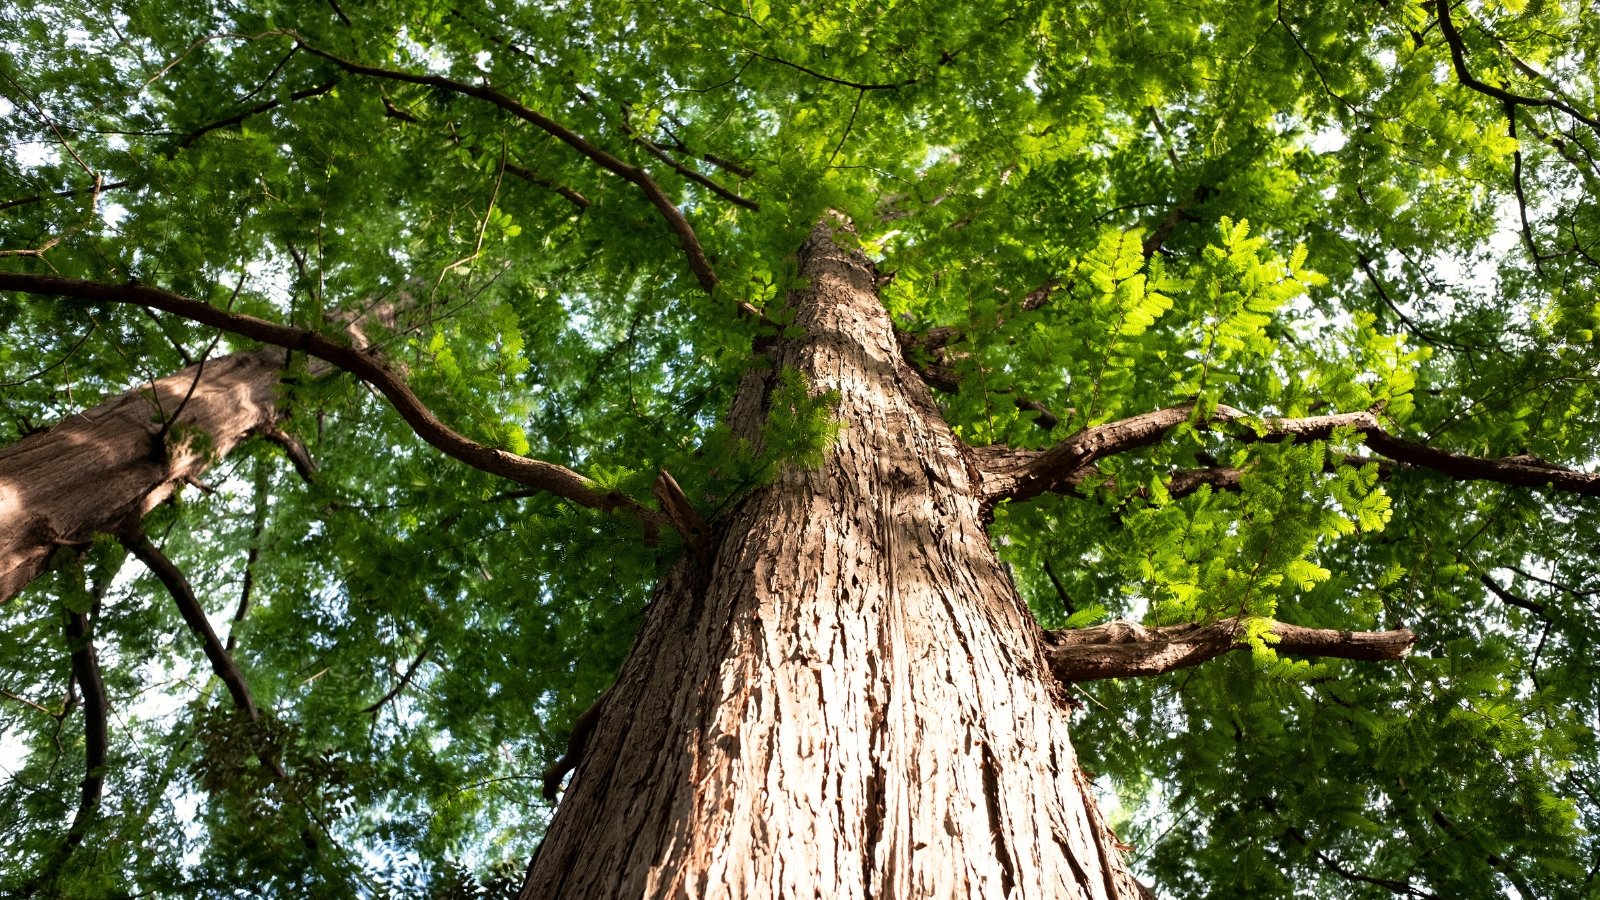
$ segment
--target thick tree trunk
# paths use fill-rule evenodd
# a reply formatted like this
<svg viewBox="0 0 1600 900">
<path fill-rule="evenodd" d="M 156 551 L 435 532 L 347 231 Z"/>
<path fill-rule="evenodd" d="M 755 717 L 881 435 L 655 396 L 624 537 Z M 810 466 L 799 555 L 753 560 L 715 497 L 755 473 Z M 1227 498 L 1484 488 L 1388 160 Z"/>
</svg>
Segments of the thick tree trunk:
<svg viewBox="0 0 1600 900">
<path fill-rule="evenodd" d="M 274 425 L 278 415 L 276 398 L 283 361 L 283 352 L 272 348 L 218 357 L 123 394 L 0 450 L 0 602 L 4 602 L 41 573 L 57 547 L 86 544 L 96 533 L 115 532 L 136 524 L 141 518 L 249 436 Z"/>
<path fill-rule="evenodd" d="M 772 346 L 773 368 L 748 375 L 731 413 L 736 433 L 756 435 L 779 368 L 799 368 L 816 391 L 837 390 L 845 429 L 821 470 L 788 472 L 716 523 L 704 560 L 682 563 L 660 584 L 639 637 L 601 709 L 577 770 L 522 889 L 522 898 L 746 897 L 751 898 L 1121 898 L 1141 896 L 1097 811 L 1069 740 L 1068 714 L 1046 663 L 1040 633 L 986 539 L 980 489 L 965 448 L 944 423 L 923 382 L 904 364 L 866 258 L 839 248 L 821 227 L 800 252 L 807 289 L 791 298 L 804 335 Z"/>
</svg>

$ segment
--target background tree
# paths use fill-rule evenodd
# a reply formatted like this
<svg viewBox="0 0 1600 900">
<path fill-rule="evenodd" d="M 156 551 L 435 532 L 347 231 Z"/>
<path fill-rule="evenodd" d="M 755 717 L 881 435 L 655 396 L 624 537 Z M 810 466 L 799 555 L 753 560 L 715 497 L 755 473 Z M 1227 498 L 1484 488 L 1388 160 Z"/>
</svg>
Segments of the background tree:
<svg viewBox="0 0 1600 900">
<path fill-rule="evenodd" d="M 1281 7 L 903 3 L 879 10 L 685 3 L 347 8 L 338 3 L 13 5 L 0 13 L 0 258 L 0 430 L 0 721 L 5 726 L 0 893 L 475 896 L 516 889 L 552 815 L 543 793 L 578 763 L 527 891 L 604 892 L 647 877 L 619 847 L 658 846 L 665 887 L 750 859 L 768 887 L 837 881 L 835 892 L 1129 895 L 1117 850 L 1164 896 L 1592 896 L 1599 870 L 1594 584 L 1600 129 L 1593 4 L 1424 2 Z M 766 784 L 742 769 L 768 750 L 809 774 Z M 817 709 L 815 756 L 785 717 Z M 951 823 L 931 850 L 911 837 L 934 820 Z M 1101 828 L 1090 785 L 1118 798 Z M 840 799 L 828 811 L 754 797 Z"/>
</svg>

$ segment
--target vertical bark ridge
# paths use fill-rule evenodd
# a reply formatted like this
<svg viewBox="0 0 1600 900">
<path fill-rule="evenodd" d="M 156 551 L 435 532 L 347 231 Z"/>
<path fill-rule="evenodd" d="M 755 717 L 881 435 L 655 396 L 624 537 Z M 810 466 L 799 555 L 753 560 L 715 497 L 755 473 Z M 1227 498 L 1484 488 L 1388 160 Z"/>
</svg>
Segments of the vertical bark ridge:
<svg viewBox="0 0 1600 900">
<path fill-rule="evenodd" d="M 1064 709 L 1056 702 L 1037 628 L 994 554 L 983 528 L 980 489 L 925 386 L 905 367 L 866 258 L 840 247 L 821 225 L 800 251 L 805 288 L 791 298 L 802 337 L 777 341 L 769 350 L 775 368 L 796 367 L 817 391 L 838 391 L 844 430 L 822 468 L 786 472 L 714 523 L 712 553 L 702 570 L 686 562 L 664 580 L 523 888 L 522 897 L 1119 898 L 1137 896 L 1092 802 L 1080 785 Z M 770 372 L 746 378 L 729 424 L 737 434 L 757 434 Z"/>
</svg>

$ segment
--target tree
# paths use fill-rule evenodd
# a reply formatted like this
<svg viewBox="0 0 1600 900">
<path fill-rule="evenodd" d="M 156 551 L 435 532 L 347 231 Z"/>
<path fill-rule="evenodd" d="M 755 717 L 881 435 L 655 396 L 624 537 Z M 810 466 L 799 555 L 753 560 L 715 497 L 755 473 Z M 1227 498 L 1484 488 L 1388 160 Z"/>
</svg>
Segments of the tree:
<svg viewBox="0 0 1600 900">
<path fill-rule="evenodd" d="M 989 8 L 784 9 L 690 1 L 651 6 L 343 8 L 340 3 L 69 5 L 4 11 L 0 277 L 7 444 L 0 452 L 0 716 L 7 738 L 2 891 L 34 896 L 1085 896 L 1216 896 L 1589 896 L 1600 872 L 1595 616 L 1600 126 L 1593 70 L 1599 17 L 1551 4 L 1136 8 L 1018 3 Z"/>
</svg>

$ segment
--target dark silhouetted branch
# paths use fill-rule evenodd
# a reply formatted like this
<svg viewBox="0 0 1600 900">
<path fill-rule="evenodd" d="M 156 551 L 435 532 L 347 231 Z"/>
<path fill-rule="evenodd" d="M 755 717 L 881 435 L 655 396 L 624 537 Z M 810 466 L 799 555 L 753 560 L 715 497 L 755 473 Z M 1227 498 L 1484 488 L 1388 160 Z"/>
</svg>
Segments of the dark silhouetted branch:
<svg viewBox="0 0 1600 900">
<path fill-rule="evenodd" d="M 1584 114 L 1562 98 L 1556 97 L 1535 97 L 1519 94 L 1481 81 L 1472 74 L 1467 64 L 1465 43 L 1453 20 L 1451 10 L 1451 0 L 1435 0 L 1435 8 L 1441 32 L 1450 50 L 1452 64 L 1458 80 L 1463 86 L 1512 106 L 1519 105 L 1555 108 L 1600 132 L 1600 119 Z"/>
<path fill-rule="evenodd" d="M 1521 597 L 1502 587 L 1497 583 L 1486 573 L 1479 573 L 1479 581 L 1495 596 L 1506 604 L 1522 609 L 1539 617 L 1548 620 L 1548 616 L 1544 605 Z"/>
<path fill-rule="evenodd" d="M 401 693 L 409 684 L 434 647 L 430 643 L 422 649 L 394 686 L 378 700 L 363 709 L 363 712 L 375 715 L 388 703 Z"/>
<path fill-rule="evenodd" d="M 752 53 L 752 56 L 796 70 L 822 81 L 851 88 L 861 92 L 894 90 L 914 84 L 920 79 L 915 77 L 903 81 L 887 83 L 861 83 L 828 75 L 779 57 L 761 53 Z"/>
<path fill-rule="evenodd" d="M 55 198 L 65 198 L 87 193 L 96 194 L 105 190 L 120 189 L 128 186 L 132 183 L 126 180 L 73 189 L 68 189 L 0 202 L 0 211 L 14 207 L 43 201 Z"/>
<path fill-rule="evenodd" d="M 101 800 L 108 755 L 108 725 L 109 703 L 94 644 L 93 619 L 89 613 L 68 611 L 66 615 L 65 632 L 71 652 L 71 666 L 74 679 L 81 688 L 85 725 L 85 777 L 81 783 L 79 803 L 65 840 L 51 863 L 45 881 L 52 882 L 65 865 L 73 852 L 83 842 Z"/>
<path fill-rule="evenodd" d="M 151 571 L 170 593 L 186 624 L 199 640 L 215 674 L 224 683 L 237 708 L 253 721 L 259 720 L 260 714 L 243 675 L 212 628 L 205 612 L 184 575 L 143 533 L 131 532 L 120 536 L 123 545 Z"/>
<path fill-rule="evenodd" d="M 516 177 L 535 185 L 554 191 L 580 210 L 585 210 L 592 206 L 592 201 L 576 190 L 572 188 L 540 175 L 530 169 L 508 161 L 504 166 L 506 171 Z"/>
<path fill-rule="evenodd" d="M 213 131 L 240 124 L 250 117 L 269 111 L 290 102 L 326 94 L 333 90 L 339 81 L 336 77 L 322 83 L 293 93 L 282 99 L 275 99 L 263 102 L 223 119 L 206 124 L 186 134 L 178 143 L 178 149 L 187 149 L 197 142 L 203 136 Z"/>
</svg>

